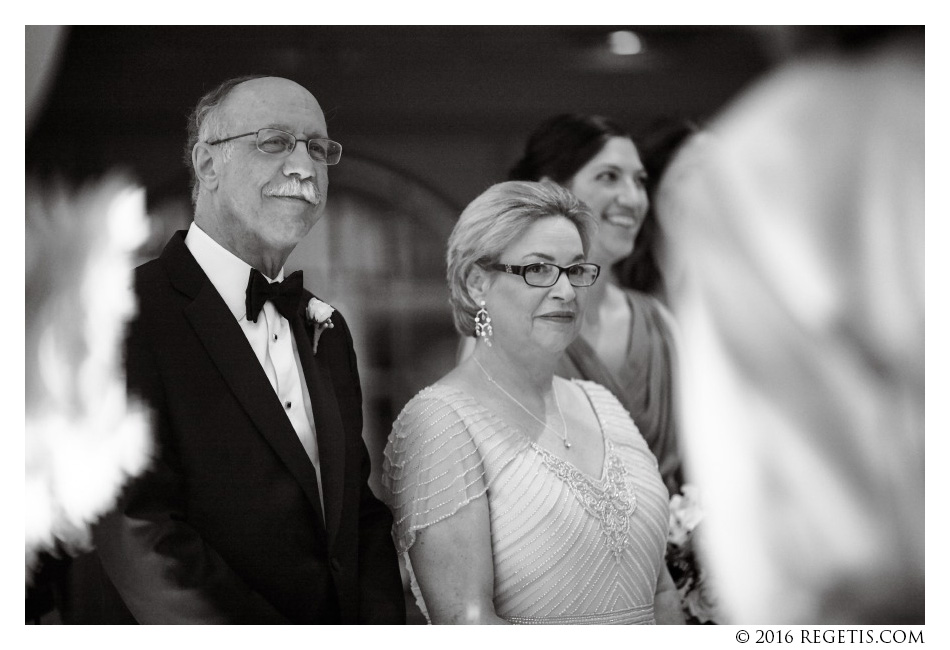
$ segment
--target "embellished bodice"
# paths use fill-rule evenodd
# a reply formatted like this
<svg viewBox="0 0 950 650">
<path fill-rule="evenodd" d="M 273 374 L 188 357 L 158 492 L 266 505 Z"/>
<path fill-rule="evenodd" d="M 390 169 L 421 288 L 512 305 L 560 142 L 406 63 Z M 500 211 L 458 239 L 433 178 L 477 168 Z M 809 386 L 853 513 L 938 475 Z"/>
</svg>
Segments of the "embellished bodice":
<svg viewBox="0 0 950 650">
<path fill-rule="evenodd" d="M 653 457 L 626 411 L 608 391 L 591 382 L 577 381 L 593 406 L 604 440 L 604 459 L 600 477 L 592 477 L 534 443 L 460 390 L 437 384 L 423 390 L 406 406 L 395 424 L 385 452 L 383 484 L 395 518 L 394 531 L 398 548 L 407 561 L 417 531 L 449 517 L 474 499 L 486 494 L 489 506 L 494 573 L 494 604 L 497 615 L 517 623 L 653 623 L 653 596 L 663 560 L 668 522 L 668 497 Z M 423 612 L 425 605 L 413 578 L 413 588 Z"/>
<path fill-rule="evenodd" d="M 636 495 L 627 486 L 627 471 L 609 440 L 605 440 L 605 454 L 604 477 L 599 481 L 594 481 L 571 464 L 532 443 L 532 445 L 541 456 L 548 469 L 572 489 L 575 498 L 580 502 L 590 515 L 600 521 L 607 543 L 615 555 L 619 556 L 625 548 L 629 539 L 630 521 L 637 504 Z"/>
</svg>

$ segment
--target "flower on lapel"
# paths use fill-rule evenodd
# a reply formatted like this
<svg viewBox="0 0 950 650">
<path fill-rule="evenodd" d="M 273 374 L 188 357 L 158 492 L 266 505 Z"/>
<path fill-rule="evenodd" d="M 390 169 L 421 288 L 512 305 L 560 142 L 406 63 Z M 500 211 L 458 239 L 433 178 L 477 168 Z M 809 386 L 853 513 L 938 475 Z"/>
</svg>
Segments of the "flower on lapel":
<svg viewBox="0 0 950 650">
<path fill-rule="evenodd" d="M 307 306 L 307 318 L 315 327 L 314 332 L 313 349 L 313 353 L 316 354 L 319 339 L 323 331 L 334 327 L 331 317 L 334 310 L 333 307 L 315 298 L 311 298 Z"/>
</svg>

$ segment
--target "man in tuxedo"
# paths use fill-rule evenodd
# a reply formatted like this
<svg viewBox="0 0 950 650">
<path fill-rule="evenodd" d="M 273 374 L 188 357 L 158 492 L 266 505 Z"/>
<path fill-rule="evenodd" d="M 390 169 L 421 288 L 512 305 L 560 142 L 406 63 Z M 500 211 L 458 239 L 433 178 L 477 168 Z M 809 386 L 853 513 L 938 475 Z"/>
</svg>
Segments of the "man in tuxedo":
<svg viewBox="0 0 950 650">
<path fill-rule="evenodd" d="M 160 256 L 135 271 L 139 313 L 129 330 L 127 368 L 130 389 L 153 409 L 156 455 L 150 471 L 130 484 L 116 508 L 93 530 L 97 556 L 104 571 L 96 594 L 83 605 L 85 621 L 161 623 L 401 623 L 405 621 L 403 590 L 391 534 L 391 514 L 367 487 L 370 463 L 362 438 L 361 391 L 351 335 L 341 313 L 332 313 L 333 327 L 320 331 L 306 313 L 312 295 L 302 289 L 299 272 L 284 278 L 283 265 L 293 249 L 323 214 L 327 193 L 327 166 L 339 161 L 340 145 L 329 140 L 323 111 L 310 92 L 286 78 L 258 77 L 227 81 L 198 102 L 190 127 L 190 162 L 194 172 L 195 218 L 188 231 L 176 232 Z"/>
</svg>

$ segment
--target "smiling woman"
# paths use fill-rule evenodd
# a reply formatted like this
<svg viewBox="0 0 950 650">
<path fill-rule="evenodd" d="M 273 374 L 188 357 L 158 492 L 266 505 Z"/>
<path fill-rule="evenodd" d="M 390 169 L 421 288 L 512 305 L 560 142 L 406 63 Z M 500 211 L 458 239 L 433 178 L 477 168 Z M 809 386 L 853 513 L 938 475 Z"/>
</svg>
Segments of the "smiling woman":
<svg viewBox="0 0 950 650">
<path fill-rule="evenodd" d="M 617 399 L 597 384 L 554 377 L 557 361 L 579 333 L 589 294 L 600 269 L 587 260 L 595 225 L 589 210 L 565 189 L 554 183 L 505 182 L 491 187 L 464 209 L 448 242 L 447 273 L 456 327 L 464 336 L 479 333 L 474 352 L 449 373 L 413 397 L 395 423 L 386 448 L 382 484 L 395 519 L 394 535 L 409 572 L 417 604 L 431 623 L 645 623 L 681 621 L 672 583 L 663 561 L 668 521 L 667 497 L 652 454 Z M 621 594 L 606 600 L 602 594 Z"/>
</svg>

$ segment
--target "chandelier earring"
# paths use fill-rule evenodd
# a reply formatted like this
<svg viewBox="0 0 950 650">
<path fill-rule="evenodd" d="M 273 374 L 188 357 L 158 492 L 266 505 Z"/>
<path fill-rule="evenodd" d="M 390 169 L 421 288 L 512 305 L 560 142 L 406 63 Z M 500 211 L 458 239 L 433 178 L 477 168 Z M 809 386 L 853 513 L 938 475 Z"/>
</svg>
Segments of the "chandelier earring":
<svg viewBox="0 0 950 650">
<path fill-rule="evenodd" d="M 479 304 L 480 308 L 475 315 L 475 329 L 474 331 L 476 338 L 480 338 L 485 342 L 488 347 L 491 347 L 491 340 L 492 332 L 491 319 L 485 305 L 485 301 L 481 300 Z"/>
</svg>

